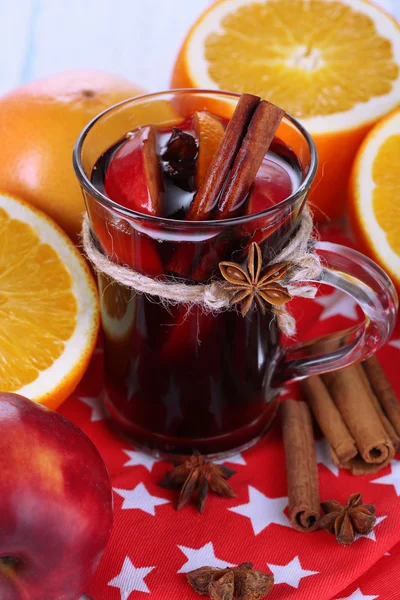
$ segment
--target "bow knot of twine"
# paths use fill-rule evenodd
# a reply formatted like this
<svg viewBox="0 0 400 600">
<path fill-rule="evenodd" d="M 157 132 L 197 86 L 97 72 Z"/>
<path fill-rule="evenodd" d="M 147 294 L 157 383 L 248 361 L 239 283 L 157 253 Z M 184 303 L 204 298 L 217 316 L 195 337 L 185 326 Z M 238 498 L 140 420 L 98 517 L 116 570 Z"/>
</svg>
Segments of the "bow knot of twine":
<svg viewBox="0 0 400 600">
<path fill-rule="evenodd" d="M 83 222 L 82 235 L 83 247 L 87 257 L 97 272 L 103 273 L 120 284 L 136 292 L 156 297 L 164 306 L 182 304 L 190 307 L 194 305 L 201 306 L 205 311 L 218 312 L 231 308 L 232 291 L 228 290 L 225 282 L 221 280 L 215 280 L 210 283 L 199 283 L 194 285 L 172 278 L 151 278 L 135 271 L 129 267 L 116 264 L 99 249 L 91 233 L 88 216 L 86 215 Z M 285 247 L 270 261 L 269 265 L 285 262 L 289 263 L 290 267 L 278 284 L 286 288 L 292 297 L 314 298 L 317 290 L 315 286 L 308 284 L 303 285 L 299 282 L 318 281 L 322 271 L 319 255 L 313 252 L 314 245 L 312 216 L 306 208 L 302 213 L 300 225 L 296 233 Z M 289 337 L 293 337 L 296 332 L 296 322 L 285 306 L 271 306 L 271 310 L 275 314 L 280 330 Z"/>
</svg>

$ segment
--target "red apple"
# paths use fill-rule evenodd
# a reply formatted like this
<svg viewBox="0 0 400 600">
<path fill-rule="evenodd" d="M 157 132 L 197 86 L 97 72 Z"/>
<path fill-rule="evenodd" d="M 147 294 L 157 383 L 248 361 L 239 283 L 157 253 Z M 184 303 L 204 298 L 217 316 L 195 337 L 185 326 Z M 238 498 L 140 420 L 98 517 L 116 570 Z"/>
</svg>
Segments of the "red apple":
<svg viewBox="0 0 400 600">
<path fill-rule="evenodd" d="M 157 134 L 154 127 L 148 126 L 135 132 L 130 139 L 123 143 L 115 153 L 111 160 L 105 176 L 105 191 L 110 198 L 123 206 L 142 213 L 161 217 L 161 197 L 163 190 L 161 168 L 157 152 Z"/>
<path fill-rule="evenodd" d="M 96 448 L 84 433 L 64 417 L 19 395 L 2 393 L 0 397 L 0 454 L 2 458 L 0 471 L 0 600 L 77 600 L 96 568 L 105 549 L 112 527 L 112 490 L 107 470 Z"/>
</svg>

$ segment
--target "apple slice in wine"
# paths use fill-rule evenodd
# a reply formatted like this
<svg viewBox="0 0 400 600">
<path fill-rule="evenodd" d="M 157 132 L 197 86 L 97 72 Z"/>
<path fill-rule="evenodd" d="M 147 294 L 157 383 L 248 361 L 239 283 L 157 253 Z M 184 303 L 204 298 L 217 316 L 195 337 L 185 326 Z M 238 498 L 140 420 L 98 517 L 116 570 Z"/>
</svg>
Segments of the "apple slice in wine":
<svg viewBox="0 0 400 600">
<path fill-rule="evenodd" d="M 250 193 L 246 208 L 245 214 L 255 214 L 263 211 L 279 203 L 289 197 L 293 191 L 293 184 L 292 179 L 288 171 L 281 162 L 268 157 L 262 163 L 258 171 Z"/>
<path fill-rule="evenodd" d="M 140 213 L 155 216 L 162 216 L 162 196 L 164 191 L 160 163 L 157 150 L 157 130 L 151 126 L 147 126 L 133 133 L 131 138 L 120 146 L 112 158 L 106 173 L 104 184 L 107 195 L 113 200 L 122 206 Z M 133 249 L 136 245 L 138 252 L 132 252 L 131 266 L 142 273 L 154 276 L 162 274 L 164 270 L 154 241 L 144 234 L 140 234 L 135 231 L 132 235 L 141 239 L 134 240 Z M 137 262 L 140 257 L 140 264 Z"/>
<path fill-rule="evenodd" d="M 133 133 L 131 137 L 119 147 L 112 158 L 105 176 L 105 191 L 109 197 L 123 206 L 141 213 L 156 216 L 161 216 L 161 198 L 163 191 L 161 168 L 157 151 L 157 133 L 155 127 L 147 126 Z"/>
</svg>

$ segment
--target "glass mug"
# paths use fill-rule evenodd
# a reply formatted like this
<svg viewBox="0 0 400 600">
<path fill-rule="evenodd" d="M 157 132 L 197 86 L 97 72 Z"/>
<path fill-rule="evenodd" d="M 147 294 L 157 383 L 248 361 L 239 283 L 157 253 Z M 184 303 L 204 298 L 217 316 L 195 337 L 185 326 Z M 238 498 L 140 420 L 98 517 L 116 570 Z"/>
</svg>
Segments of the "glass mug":
<svg viewBox="0 0 400 600">
<path fill-rule="evenodd" d="M 100 274 L 98 278 L 104 336 L 104 402 L 111 423 L 138 446 L 159 456 L 191 452 L 194 448 L 206 455 L 221 456 L 248 448 L 268 430 L 276 413 L 280 386 L 288 382 L 347 366 L 371 355 L 389 338 L 396 320 L 397 296 L 390 279 L 376 264 L 356 251 L 335 244 L 321 242 L 314 249 L 322 258 L 323 270 L 318 280 L 350 295 L 357 301 L 365 316 L 364 322 L 342 331 L 303 343 L 285 346 L 272 311 L 251 310 L 244 318 L 234 309 L 210 315 L 195 305 L 190 311 L 181 305 L 165 308 L 157 299 L 138 294 Z M 151 124 L 159 128 L 178 126 L 197 110 L 207 110 L 227 119 L 232 115 L 239 97 L 235 94 L 200 90 L 174 90 L 139 97 L 125 101 L 103 112 L 86 127 L 79 137 L 74 152 L 74 167 L 83 191 L 94 242 L 113 262 L 126 265 L 149 276 L 161 275 L 160 269 L 177 250 L 184 248 L 193 262 L 205 265 L 200 280 L 205 281 L 218 273 L 218 263 L 223 260 L 235 260 L 235 251 L 246 246 L 250 239 L 259 239 L 265 263 L 281 250 L 296 231 L 317 166 L 316 150 L 311 137 L 294 118 L 286 114 L 276 134 L 295 155 L 301 167 L 301 184 L 290 197 L 260 213 L 219 221 L 181 221 L 145 215 L 118 205 L 91 182 L 98 159 L 135 128 Z"/>
</svg>

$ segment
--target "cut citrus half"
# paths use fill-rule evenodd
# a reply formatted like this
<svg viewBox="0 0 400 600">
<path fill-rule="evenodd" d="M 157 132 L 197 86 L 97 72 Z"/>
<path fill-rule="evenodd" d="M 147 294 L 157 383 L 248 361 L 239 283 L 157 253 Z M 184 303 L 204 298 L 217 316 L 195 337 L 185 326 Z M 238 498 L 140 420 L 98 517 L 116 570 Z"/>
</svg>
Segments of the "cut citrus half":
<svg viewBox="0 0 400 600">
<path fill-rule="evenodd" d="M 400 110 L 397 110 L 379 123 L 369 134 L 361 146 L 354 165 L 350 187 L 350 220 L 356 239 L 362 250 L 378 262 L 390 275 L 400 290 L 400 133 Z"/>
<path fill-rule="evenodd" d="M 282 107 L 289 113 L 300 120 L 313 136 L 320 154 L 320 171 L 316 178 L 317 184 L 311 200 L 324 212 L 334 218 L 343 212 L 348 182 L 352 161 L 363 138 L 374 123 L 397 106 L 400 100 L 400 29 L 398 24 L 380 8 L 366 0 L 247 0 L 219 0 L 200 17 L 190 31 L 182 47 L 175 66 L 172 79 L 172 87 L 196 87 L 255 93 Z"/>
<path fill-rule="evenodd" d="M 0 391 L 18 393 L 54 409 L 71 394 L 84 374 L 95 345 L 99 324 L 99 310 L 97 290 L 90 271 L 84 259 L 64 232 L 45 214 L 14 197 L 0 193 Z"/>
</svg>

